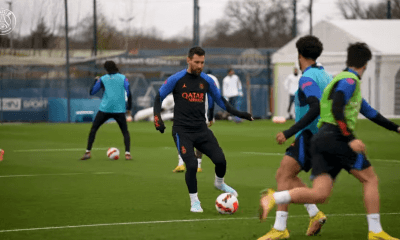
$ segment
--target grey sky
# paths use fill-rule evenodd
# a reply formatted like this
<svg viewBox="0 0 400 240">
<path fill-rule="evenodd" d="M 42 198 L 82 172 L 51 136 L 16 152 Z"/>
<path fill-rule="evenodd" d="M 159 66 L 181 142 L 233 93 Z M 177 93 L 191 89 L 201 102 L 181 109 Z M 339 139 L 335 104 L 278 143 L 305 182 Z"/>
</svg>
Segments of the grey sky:
<svg viewBox="0 0 400 240">
<path fill-rule="evenodd" d="M 127 23 L 120 20 L 121 18 L 126 19 L 134 17 L 129 26 L 144 31 L 148 31 L 152 28 L 156 28 L 163 38 L 168 38 L 179 35 L 191 38 L 193 25 L 193 0 L 97 0 L 98 7 L 97 11 L 103 13 L 120 30 L 127 29 Z M 17 24 L 13 34 L 27 34 L 29 30 L 35 27 L 40 16 L 43 16 L 50 26 L 54 26 L 64 24 L 64 0 L 0 0 L 0 8 L 8 8 L 7 1 L 13 1 L 13 10 L 17 19 Z M 200 8 L 200 26 L 204 27 L 211 24 L 224 16 L 224 10 L 229 0 L 198 0 Z M 313 22 L 314 24 L 322 20 L 337 19 L 342 19 L 336 4 L 339 0 L 314 0 L 314 9 Z M 93 0 L 68 0 L 69 20 L 69 25 L 74 26 L 78 22 L 88 15 L 92 16 Z M 308 30 L 308 23 L 309 19 L 306 14 L 299 14 L 298 18 L 304 22 L 300 27 L 299 32 L 305 32 Z M 304 9 L 310 0 L 298 0 L 298 10 Z M 361 3 L 367 5 L 371 3 L 376 3 L 387 0 L 360 0 Z M 280 0 L 290 2 L 293 0 Z M 203 28 L 200 32 L 205 32 Z"/>
</svg>

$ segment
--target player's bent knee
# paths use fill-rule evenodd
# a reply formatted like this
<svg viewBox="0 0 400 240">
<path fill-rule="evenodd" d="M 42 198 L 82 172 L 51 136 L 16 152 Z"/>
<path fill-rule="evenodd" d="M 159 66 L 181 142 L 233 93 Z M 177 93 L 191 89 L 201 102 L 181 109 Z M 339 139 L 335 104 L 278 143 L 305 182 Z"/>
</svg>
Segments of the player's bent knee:
<svg viewBox="0 0 400 240">
<path fill-rule="evenodd" d="M 225 158 L 224 156 L 221 156 L 214 158 L 213 161 L 215 164 L 216 165 L 222 165 L 220 166 L 225 165 L 225 167 L 227 163 Z"/>
</svg>

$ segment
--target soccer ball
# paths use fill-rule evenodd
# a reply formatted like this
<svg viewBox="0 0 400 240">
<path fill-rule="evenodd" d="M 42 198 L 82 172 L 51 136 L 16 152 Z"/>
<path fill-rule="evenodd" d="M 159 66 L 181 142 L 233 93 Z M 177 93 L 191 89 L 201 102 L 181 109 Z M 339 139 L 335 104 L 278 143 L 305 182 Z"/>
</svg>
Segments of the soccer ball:
<svg viewBox="0 0 400 240">
<path fill-rule="evenodd" d="M 238 208 L 239 204 L 238 200 L 235 196 L 230 193 L 223 193 L 217 197 L 215 205 L 217 210 L 220 214 L 232 214 L 236 212 Z"/>
<path fill-rule="evenodd" d="M 108 158 L 113 159 L 111 160 L 115 160 L 119 159 L 119 155 L 120 153 L 118 149 L 113 147 L 112 147 L 108 149 L 107 154 Z"/>
</svg>

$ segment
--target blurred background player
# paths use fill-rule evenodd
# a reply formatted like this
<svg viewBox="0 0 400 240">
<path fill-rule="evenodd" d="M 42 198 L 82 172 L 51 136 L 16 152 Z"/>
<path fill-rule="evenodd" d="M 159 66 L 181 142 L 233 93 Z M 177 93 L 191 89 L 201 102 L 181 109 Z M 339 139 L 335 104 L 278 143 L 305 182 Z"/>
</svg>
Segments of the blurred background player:
<svg viewBox="0 0 400 240">
<path fill-rule="evenodd" d="M 310 144 L 312 136 L 318 131 L 317 125 L 320 113 L 320 100 L 324 89 L 332 79 L 322 66 L 316 66 L 316 60 L 321 54 L 323 50 L 323 45 L 317 37 L 311 36 L 306 36 L 299 39 L 296 43 L 296 47 L 298 51 L 298 59 L 300 68 L 303 73 L 299 81 L 297 81 L 297 88 L 295 91 L 295 124 L 288 129 L 277 134 L 276 139 L 279 144 L 283 144 L 287 139 L 296 134 L 294 143 L 288 148 L 276 173 L 277 186 L 279 191 L 288 190 L 293 188 L 306 186 L 298 176 L 301 170 L 307 172 L 311 169 L 311 161 Z M 289 237 L 289 232 L 287 228 L 288 208 L 288 204 L 280 204 L 277 209 L 274 227 L 265 235 L 258 239 L 285 239 Z M 320 211 L 315 204 L 304 204 L 310 216 L 310 222 L 306 234 L 311 235 L 317 234 L 326 220 L 326 216 Z"/>
<path fill-rule="evenodd" d="M 242 89 L 242 85 L 241 82 L 239 78 L 235 73 L 233 69 L 229 69 L 228 72 L 227 76 L 223 79 L 223 95 L 227 100 L 230 104 L 238 110 L 240 110 L 243 93 Z M 243 120 L 235 116 L 233 118 L 235 122 L 240 122 Z"/>
<path fill-rule="evenodd" d="M 154 100 L 154 124 L 156 129 L 164 134 L 165 126 L 160 114 L 162 101 L 169 93 L 173 93 L 175 102 L 172 135 L 180 155 L 181 155 L 186 166 L 185 180 L 187 185 L 191 202 L 190 212 L 203 212 L 200 201 L 198 197 L 197 184 L 197 171 L 198 163 L 194 152 L 194 148 L 198 149 L 211 159 L 215 166 L 215 177 L 214 186 L 219 190 L 238 196 L 236 190 L 224 183 L 224 179 L 227 164 L 225 156 L 216 139 L 212 131 L 207 127 L 205 115 L 205 99 L 208 92 L 215 102 L 223 109 L 236 116 L 250 120 L 254 120 L 250 113 L 238 111 L 225 100 L 221 95 L 214 81 L 206 74 L 202 72 L 205 60 L 205 51 L 199 47 L 194 47 L 189 50 L 187 58 L 188 68 L 181 71 L 169 77 L 165 83 L 160 88 Z"/>
<path fill-rule="evenodd" d="M 206 103 L 205 102 L 206 110 L 206 114 L 205 114 L 207 126 L 211 127 L 215 121 L 214 114 L 214 102 L 211 97 L 210 94 L 207 94 Z M 178 152 L 178 166 L 172 171 L 175 172 L 183 172 L 185 171 L 185 167 L 184 162 L 182 158 Z M 203 155 L 200 151 L 196 149 L 195 152 L 198 162 L 198 167 L 197 172 L 202 172 L 201 164 L 202 162 L 202 155 Z M 207 75 L 213 79 L 218 89 L 220 89 L 220 86 L 217 78 L 213 75 L 212 75 L 210 69 L 207 73 Z"/>
<path fill-rule="evenodd" d="M 2 149 L 0 149 L 0 161 L 4 160 L 3 159 L 4 154 L 4 150 Z"/>
<path fill-rule="evenodd" d="M 127 125 L 126 116 L 127 108 L 130 113 L 132 98 L 128 80 L 124 75 L 120 74 L 115 62 L 111 61 L 106 61 L 103 66 L 107 72 L 107 74 L 95 80 L 94 84 L 90 91 L 90 95 L 96 94 L 100 89 L 104 89 L 102 100 L 97 114 L 94 120 L 89 134 L 86 152 L 80 160 L 86 160 L 91 158 L 91 150 L 97 131 L 105 122 L 111 118 L 115 119 L 124 137 L 125 151 L 125 160 L 131 160 L 132 158 L 130 152 L 130 137 Z M 127 94 L 128 100 L 126 104 L 125 98 L 125 94 Z"/>
<path fill-rule="evenodd" d="M 368 61 L 372 58 L 372 54 L 368 46 L 364 43 L 353 43 L 347 48 L 347 56 L 346 69 L 335 77 L 325 89 L 321 101 L 321 118 L 318 124 L 320 129 L 312 141 L 312 173 L 315 177 L 312 188 L 299 187 L 286 191 L 275 192 L 271 189 L 259 199 L 262 212 L 261 219 L 265 219 L 275 204 L 300 203 L 325 203 L 332 191 L 334 182 L 341 169 L 345 169 L 363 184 L 364 205 L 367 213 L 368 235 L 368 240 L 400 240 L 390 236 L 382 229 L 379 212 L 380 206 L 378 180 L 373 168 L 365 155 L 366 151 L 364 143 L 354 136 L 354 132 L 359 112 L 372 121 L 389 130 L 400 133 L 400 127 L 384 117 L 369 105 L 361 95 L 361 78 L 366 69 Z"/>
<path fill-rule="evenodd" d="M 289 103 L 287 111 L 288 115 L 288 120 L 291 119 L 293 119 L 293 117 L 291 113 L 291 108 L 294 102 L 295 96 L 295 94 L 298 88 L 299 84 L 300 74 L 298 74 L 298 69 L 295 67 L 292 74 L 288 75 L 284 82 L 284 86 L 285 88 L 289 93 Z"/>
</svg>

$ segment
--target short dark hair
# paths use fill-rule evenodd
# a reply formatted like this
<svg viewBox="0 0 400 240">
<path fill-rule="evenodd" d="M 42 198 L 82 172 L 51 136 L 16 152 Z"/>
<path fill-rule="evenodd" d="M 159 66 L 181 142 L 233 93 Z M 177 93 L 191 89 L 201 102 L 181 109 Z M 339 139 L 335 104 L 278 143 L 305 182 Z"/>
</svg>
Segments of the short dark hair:
<svg viewBox="0 0 400 240">
<path fill-rule="evenodd" d="M 195 54 L 199 56 L 203 56 L 205 55 L 205 51 L 202 48 L 197 46 L 198 47 L 193 47 L 189 50 L 188 55 L 189 58 L 193 58 L 193 57 Z"/>
<path fill-rule="evenodd" d="M 119 72 L 119 70 L 116 65 L 114 61 L 107 61 L 104 63 L 104 67 L 108 73 L 115 73 Z"/>
<path fill-rule="evenodd" d="M 323 45 L 320 40 L 316 37 L 315 36 L 307 35 L 308 36 L 301 37 L 296 43 L 296 47 L 298 51 L 298 53 L 304 57 L 304 58 L 311 59 L 315 61 L 321 54 L 323 50 Z"/>
<path fill-rule="evenodd" d="M 360 68 L 366 65 L 369 60 L 371 60 L 372 56 L 372 55 L 371 51 L 366 43 L 361 42 L 357 42 L 353 44 L 350 44 L 348 48 L 347 49 L 347 59 L 346 63 L 347 67 L 353 67 Z"/>
</svg>

